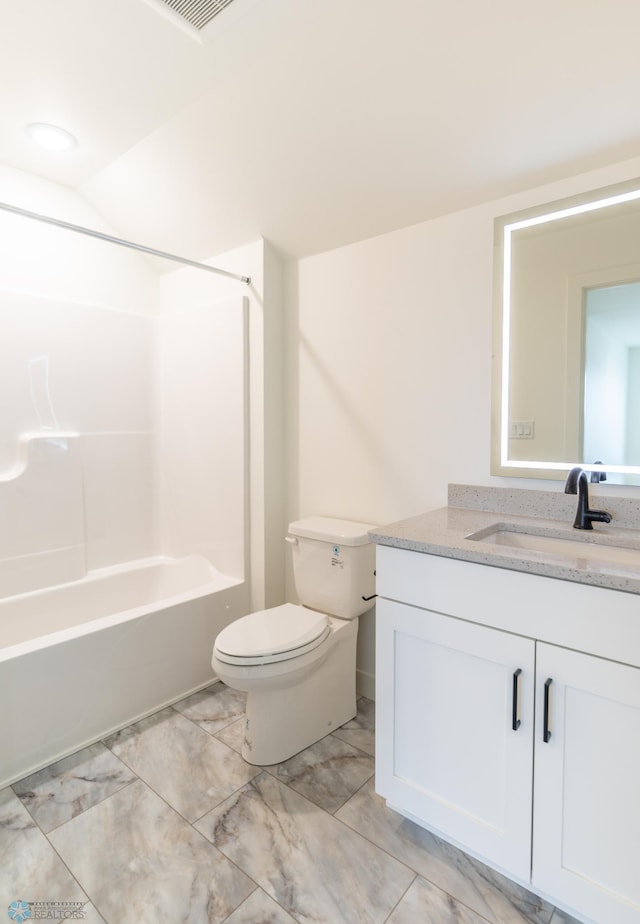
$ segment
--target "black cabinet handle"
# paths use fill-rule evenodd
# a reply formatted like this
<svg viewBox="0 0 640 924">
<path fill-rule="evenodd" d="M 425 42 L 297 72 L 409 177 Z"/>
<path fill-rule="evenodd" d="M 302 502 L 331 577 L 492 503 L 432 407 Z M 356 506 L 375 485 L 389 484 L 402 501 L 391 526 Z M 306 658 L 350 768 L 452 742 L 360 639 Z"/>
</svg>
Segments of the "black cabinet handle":
<svg viewBox="0 0 640 924">
<path fill-rule="evenodd" d="M 546 744 L 550 741 L 552 734 L 549 725 L 550 692 L 550 687 L 552 683 L 552 678 L 548 678 L 545 682 L 544 687 L 544 701 L 543 724 L 543 740 Z"/>
<path fill-rule="evenodd" d="M 519 678 L 522 673 L 522 669 L 517 669 L 513 674 L 512 705 L 512 730 L 517 731 L 521 725 L 521 721 L 519 717 Z"/>
</svg>

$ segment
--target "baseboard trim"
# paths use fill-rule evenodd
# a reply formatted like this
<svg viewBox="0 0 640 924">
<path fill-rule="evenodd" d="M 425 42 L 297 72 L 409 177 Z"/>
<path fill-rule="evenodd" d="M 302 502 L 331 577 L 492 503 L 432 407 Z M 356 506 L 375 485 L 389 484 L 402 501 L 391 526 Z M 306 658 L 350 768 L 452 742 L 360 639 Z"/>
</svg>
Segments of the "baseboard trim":
<svg viewBox="0 0 640 924">
<path fill-rule="evenodd" d="M 356 670 L 356 687 L 357 695 L 365 697 L 372 700 L 375 700 L 375 674 L 360 670 Z"/>
</svg>

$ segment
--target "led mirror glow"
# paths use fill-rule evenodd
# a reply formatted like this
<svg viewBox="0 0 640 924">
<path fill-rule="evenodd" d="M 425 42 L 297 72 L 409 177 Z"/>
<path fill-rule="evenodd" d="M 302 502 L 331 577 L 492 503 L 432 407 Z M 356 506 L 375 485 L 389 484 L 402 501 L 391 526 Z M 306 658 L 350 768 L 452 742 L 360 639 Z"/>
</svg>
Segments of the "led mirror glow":
<svg viewBox="0 0 640 924">
<path fill-rule="evenodd" d="M 26 127 L 26 132 L 30 138 L 42 147 L 51 151 L 62 152 L 70 150 L 78 144 L 75 137 L 65 130 L 57 126 L 44 123 L 32 123 Z"/>
<path fill-rule="evenodd" d="M 546 210 L 536 209 L 534 213 L 506 216 L 497 223 L 496 247 L 503 265 L 496 264 L 495 362 L 492 469 L 495 474 L 535 477 L 560 477 L 577 463 L 589 470 L 623 475 L 622 481 L 635 481 L 640 473 L 640 464 L 614 464 L 636 462 L 635 458 L 608 460 L 604 452 L 596 457 L 605 459 L 602 466 L 581 458 L 584 421 L 584 343 L 586 295 L 590 289 L 640 279 L 640 261 L 629 255 L 629 245 L 640 240 L 640 233 L 617 232 L 625 244 L 618 249 L 616 237 L 607 254 L 597 248 L 592 264 L 586 260 L 583 234 L 596 238 L 594 221 L 608 227 L 621 214 L 627 223 L 639 221 L 638 212 L 611 208 L 640 201 L 639 182 L 612 190 L 601 190 L 588 197 L 552 205 Z M 550 430 L 549 420 L 542 415 L 543 402 L 537 394 L 547 380 L 560 418 L 563 411 L 565 441 L 545 447 L 543 431 Z M 522 418 L 522 406 L 529 408 L 525 413 L 529 443 L 514 441 L 514 428 Z M 522 264 L 522 249 L 526 246 L 543 262 Z M 580 259 L 562 264 L 562 248 L 571 246 Z M 514 297 L 518 297 L 518 336 L 514 333 Z M 547 320 L 553 309 L 555 330 L 545 329 L 545 311 Z M 550 228 L 531 231 L 528 237 L 517 233 L 549 224 Z M 531 378 L 531 369 L 536 363 L 540 371 L 539 379 Z M 532 336 L 522 353 L 523 331 Z M 560 305 L 558 279 L 562 274 L 563 299 Z M 548 268 L 545 253 L 560 265 Z M 520 276 L 514 283 L 514 263 Z M 521 250 L 516 261 L 515 242 Z M 518 373 L 517 383 L 512 382 L 514 373 Z"/>
</svg>

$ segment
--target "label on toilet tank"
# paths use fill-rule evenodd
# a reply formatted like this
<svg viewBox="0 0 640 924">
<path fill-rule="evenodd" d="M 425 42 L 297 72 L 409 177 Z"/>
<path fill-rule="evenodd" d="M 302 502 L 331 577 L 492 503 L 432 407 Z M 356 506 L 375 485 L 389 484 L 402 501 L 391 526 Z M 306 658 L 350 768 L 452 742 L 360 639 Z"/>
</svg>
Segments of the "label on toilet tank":
<svg viewBox="0 0 640 924">
<path fill-rule="evenodd" d="M 332 551 L 331 566 L 333 567 L 344 568 L 344 561 L 341 557 L 341 549 L 339 545 L 334 545 Z"/>
</svg>

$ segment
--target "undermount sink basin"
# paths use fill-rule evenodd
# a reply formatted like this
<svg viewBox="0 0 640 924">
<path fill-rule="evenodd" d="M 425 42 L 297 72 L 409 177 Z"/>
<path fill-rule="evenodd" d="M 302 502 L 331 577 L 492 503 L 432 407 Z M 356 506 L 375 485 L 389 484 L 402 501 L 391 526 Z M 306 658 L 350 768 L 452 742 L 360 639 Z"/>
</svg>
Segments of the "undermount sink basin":
<svg viewBox="0 0 640 924">
<path fill-rule="evenodd" d="M 586 540 L 562 538 L 513 530 L 500 525 L 496 525 L 469 535 L 465 538 L 494 545 L 538 552 L 575 561 L 607 563 L 627 568 L 632 567 L 640 568 L 640 549 L 636 549 Z"/>
</svg>

